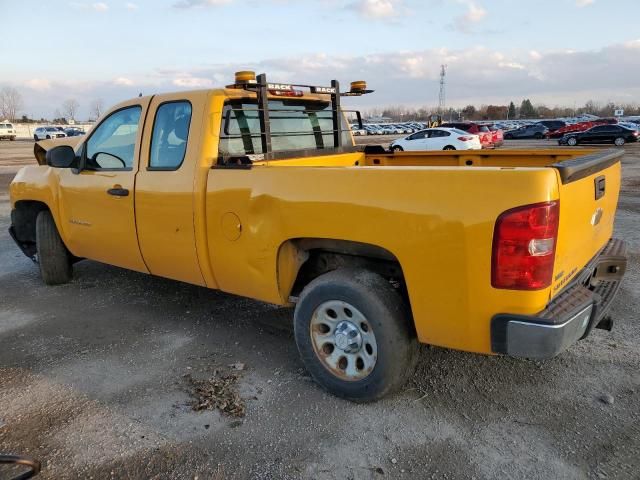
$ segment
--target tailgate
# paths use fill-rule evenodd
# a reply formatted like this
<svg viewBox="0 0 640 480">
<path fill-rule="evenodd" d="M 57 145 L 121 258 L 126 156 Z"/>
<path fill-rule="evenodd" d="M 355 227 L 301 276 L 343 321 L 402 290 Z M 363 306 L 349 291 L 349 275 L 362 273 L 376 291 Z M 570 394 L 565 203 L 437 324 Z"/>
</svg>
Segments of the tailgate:
<svg viewBox="0 0 640 480">
<path fill-rule="evenodd" d="M 558 171 L 560 182 L 559 188 L 560 210 L 558 239 L 551 296 L 555 296 L 604 247 L 612 236 L 621 180 L 621 167 L 620 160 L 624 152 L 620 150 L 604 150 L 600 152 L 557 163 L 552 166 Z"/>
</svg>

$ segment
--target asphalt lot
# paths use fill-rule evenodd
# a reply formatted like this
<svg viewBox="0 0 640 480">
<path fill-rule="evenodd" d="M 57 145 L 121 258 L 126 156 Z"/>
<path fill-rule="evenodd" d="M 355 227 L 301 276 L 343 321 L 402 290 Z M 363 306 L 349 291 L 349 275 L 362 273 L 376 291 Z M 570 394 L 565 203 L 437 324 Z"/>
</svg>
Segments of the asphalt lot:
<svg viewBox="0 0 640 480">
<path fill-rule="evenodd" d="M 368 479 L 387 478 L 632 479 L 640 476 L 640 226 L 640 145 L 629 145 L 623 164 L 623 184 L 617 218 L 617 235 L 630 242 L 630 267 L 612 312 L 616 322 L 613 332 L 597 331 L 556 359 L 542 362 L 488 356 L 424 347 L 414 378 L 401 393 L 371 405 L 358 405 L 333 398 L 310 381 L 298 358 L 288 312 L 261 303 L 89 261 L 76 264 L 74 281 L 59 287 L 44 287 L 36 267 L 17 249 L 7 233 L 10 212 L 7 186 L 19 166 L 32 162 L 32 142 L 0 142 L 0 451 L 39 457 L 44 466 L 42 479 L 115 478 Z M 211 411 L 192 411 L 185 374 L 203 378 L 240 361 L 239 393 L 246 403 L 246 416 L 239 419 Z M 510 141 L 506 147 L 556 146 L 554 141 Z M 368 142 L 389 141 L 379 137 L 362 137 Z"/>
</svg>

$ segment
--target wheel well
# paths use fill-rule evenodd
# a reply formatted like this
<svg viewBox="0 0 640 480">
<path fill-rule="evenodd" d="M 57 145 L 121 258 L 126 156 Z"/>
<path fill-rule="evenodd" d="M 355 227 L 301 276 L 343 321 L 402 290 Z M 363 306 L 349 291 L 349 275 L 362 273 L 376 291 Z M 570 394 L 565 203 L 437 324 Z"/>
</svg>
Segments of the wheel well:
<svg viewBox="0 0 640 480">
<path fill-rule="evenodd" d="M 49 208 L 45 203 L 37 201 L 18 201 L 11 213 L 11 220 L 14 236 L 27 256 L 34 256 L 36 252 L 36 221 L 38 214 L 42 211 L 49 210 Z"/>
<path fill-rule="evenodd" d="M 363 268 L 374 272 L 391 282 L 408 302 L 408 297 L 403 272 L 399 261 L 391 252 L 379 246 L 358 242 L 342 240 L 305 238 L 291 240 L 285 243 L 280 250 L 279 257 L 290 257 L 287 259 L 279 258 L 279 265 L 280 287 L 285 298 L 297 297 L 308 283 L 322 274 L 341 268 L 350 267 Z M 284 274 L 288 269 L 289 275 Z M 288 282 L 284 277 L 289 276 Z"/>
</svg>

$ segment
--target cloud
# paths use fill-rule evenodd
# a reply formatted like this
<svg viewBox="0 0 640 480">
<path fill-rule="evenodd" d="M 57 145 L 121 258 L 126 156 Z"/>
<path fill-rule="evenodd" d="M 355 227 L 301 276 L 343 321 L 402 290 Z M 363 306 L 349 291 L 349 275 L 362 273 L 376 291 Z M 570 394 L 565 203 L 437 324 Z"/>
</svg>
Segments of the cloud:
<svg viewBox="0 0 640 480">
<path fill-rule="evenodd" d="M 51 83 L 49 80 L 40 78 L 33 78 L 35 79 L 31 79 L 26 82 L 27 87 L 31 88 L 32 89 L 42 91 L 51 89 Z"/>
<path fill-rule="evenodd" d="M 125 4 L 125 8 L 130 11 L 135 11 L 139 8 L 137 4 L 128 2 L 130 3 L 128 3 Z"/>
<path fill-rule="evenodd" d="M 116 85 L 123 86 L 131 86 L 135 83 L 130 79 L 125 77 L 119 77 L 115 79 L 114 79 L 113 83 Z"/>
<path fill-rule="evenodd" d="M 454 29 L 464 33 L 469 33 L 473 31 L 474 26 L 484 20 L 487 15 L 487 11 L 475 2 L 475 0 L 457 0 L 458 3 L 465 5 L 467 9 L 465 13 L 454 18 L 453 25 Z"/>
<path fill-rule="evenodd" d="M 90 9 L 95 11 L 101 13 L 108 11 L 109 7 L 106 3 L 100 2 L 90 4 L 83 2 L 70 2 L 69 4 L 72 8 L 84 10 L 88 10 Z"/>
<path fill-rule="evenodd" d="M 576 6 L 580 8 L 582 8 L 591 5 L 595 3 L 595 0 L 576 0 Z"/>
<path fill-rule="evenodd" d="M 232 3 L 235 0 L 180 0 L 172 5 L 176 8 L 182 8 L 184 9 L 196 7 L 214 7 L 221 6 Z"/>
<path fill-rule="evenodd" d="M 364 17 L 371 19 L 386 19 L 395 17 L 399 15 L 399 11 L 402 6 L 402 0 L 359 0 L 348 5 L 348 8 L 354 10 Z"/>
<path fill-rule="evenodd" d="M 172 82 L 172 84 L 178 87 L 195 89 L 200 88 L 210 88 L 214 86 L 213 78 L 199 77 L 194 77 L 190 75 L 186 74 L 175 78 Z"/>
</svg>

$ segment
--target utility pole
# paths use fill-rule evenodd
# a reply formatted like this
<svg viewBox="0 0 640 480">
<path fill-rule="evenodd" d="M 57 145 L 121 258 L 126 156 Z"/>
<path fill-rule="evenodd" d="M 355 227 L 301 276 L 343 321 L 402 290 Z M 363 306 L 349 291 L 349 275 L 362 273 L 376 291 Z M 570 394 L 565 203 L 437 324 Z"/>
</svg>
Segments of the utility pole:
<svg viewBox="0 0 640 480">
<path fill-rule="evenodd" d="M 442 115 L 444 114 L 446 105 L 445 86 L 445 82 L 446 72 L 447 65 L 441 65 L 440 78 L 439 100 L 438 111 L 439 114 Z"/>
</svg>

